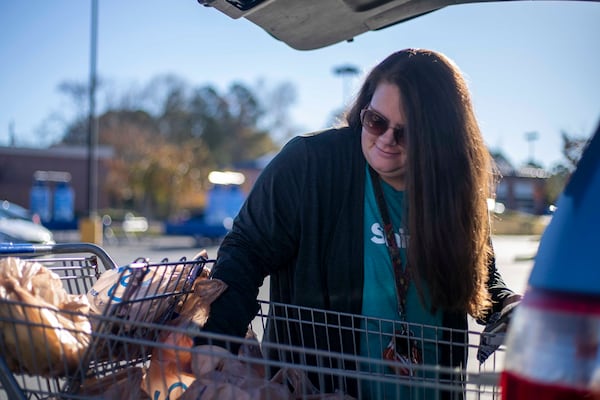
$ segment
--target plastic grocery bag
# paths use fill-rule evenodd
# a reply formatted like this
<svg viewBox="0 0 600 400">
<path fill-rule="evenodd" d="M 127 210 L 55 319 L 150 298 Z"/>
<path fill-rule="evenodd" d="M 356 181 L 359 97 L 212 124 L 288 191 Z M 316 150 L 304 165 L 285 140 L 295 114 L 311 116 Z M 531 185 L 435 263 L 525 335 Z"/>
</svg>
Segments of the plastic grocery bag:
<svg viewBox="0 0 600 400">
<path fill-rule="evenodd" d="M 109 305 L 117 310 L 117 316 L 130 321 L 151 322 L 158 320 L 171 305 L 172 297 L 163 295 L 179 292 L 187 280 L 186 269 L 184 265 L 163 265 L 150 267 L 145 263 L 134 263 L 117 268 L 105 271 L 100 277 L 87 294 L 92 311 L 97 314 L 102 314 L 111 310 L 105 310 Z"/>
<path fill-rule="evenodd" d="M 271 400 L 306 399 L 351 399 L 351 397 L 344 396 L 340 393 L 328 395 L 319 393 L 302 370 L 291 368 L 282 368 L 270 379 L 260 375 L 252 366 L 245 362 L 237 359 L 224 349 L 220 349 L 214 346 L 199 346 L 204 353 L 194 359 L 194 372 L 197 378 L 179 400 L 194 400 L 198 398 L 215 399 Z"/>
<path fill-rule="evenodd" d="M 151 400 L 151 398 L 142 391 L 141 384 L 144 372 L 141 367 L 129 367 L 124 369 L 100 378 L 89 378 L 83 382 L 80 388 L 77 392 L 77 396 L 88 398 L 95 400 Z"/>
<path fill-rule="evenodd" d="M 65 375 L 77 368 L 89 344 L 91 335 L 91 326 L 88 318 L 89 304 L 86 297 L 82 295 L 72 295 L 66 292 L 58 275 L 36 262 L 25 261 L 11 257 L 0 259 L 0 336 L 2 340 L 0 350 L 11 370 L 18 372 L 51 377 Z"/>
<path fill-rule="evenodd" d="M 177 399 L 194 381 L 196 377 L 192 370 L 192 360 L 191 349 L 193 345 L 192 337 L 184 333 L 176 331 L 165 331 L 159 338 L 160 345 L 153 349 L 150 365 L 142 386 L 145 391 L 155 400 Z M 228 286 L 220 280 L 208 280 L 204 278 L 200 278 L 195 281 L 192 291 L 181 308 L 180 315 L 168 324 L 182 328 L 192 328 L 199 329 L 206 323 L 210 310 L 210 305 Z"/>
<path fill-rule="evenodd" d="M 180 400 L 194 400 L 199 398 L 214 399 L 267 400 L 288 400 L 293 398 L 287 387 L 282 384 L 253 376 L 245 373 L 241 375 L 237 375 L 231 372 L 216 370 L 202 376 L 195 380 L 189 388 L 180 398 Z M 239 366 L 242 371 L 247 371 L 243 366 Z M 233 363 L 240 363 L 233 360 L 229 360 Z"/>
</svg>

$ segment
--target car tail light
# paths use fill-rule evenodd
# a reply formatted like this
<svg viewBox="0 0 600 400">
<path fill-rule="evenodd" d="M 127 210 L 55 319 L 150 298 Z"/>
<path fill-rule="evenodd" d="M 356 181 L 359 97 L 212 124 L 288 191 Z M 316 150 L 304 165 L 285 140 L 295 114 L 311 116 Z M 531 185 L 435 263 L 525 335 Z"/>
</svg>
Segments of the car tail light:
<svg viewBox="0 0 600 400">
<path fill-rule="evenodd" d="M 506 343 L 507 349 L 505 364 L 501 379 L 502 398 L 506 400 L 531 399 L 565 400 L 588 399 L 600 399 L 600 297 L 577 295 L 531 288 L 524 297 L 512 320 Z"/>
</svg>

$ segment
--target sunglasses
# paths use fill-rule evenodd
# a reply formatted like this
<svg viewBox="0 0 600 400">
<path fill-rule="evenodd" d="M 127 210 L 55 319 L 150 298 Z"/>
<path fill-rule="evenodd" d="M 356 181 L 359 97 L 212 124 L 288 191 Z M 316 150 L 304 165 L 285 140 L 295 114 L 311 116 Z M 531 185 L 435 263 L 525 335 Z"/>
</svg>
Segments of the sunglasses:
<svg viewBox="0 0 600 400">
<path fill-rule="evenodd" d="M 361 124 L 365 128 L 367 132 L 374 135 L 379 136 L 383 135 L 390 127 L 390 123 L 387 118 L 376 111 L 366 108 L 361 110 L 360 115 Z M 395 141 L 398 144 L 404 141 L 405 133 L 403 128 L 393 128 L 393 133 Z"/>
</svg>

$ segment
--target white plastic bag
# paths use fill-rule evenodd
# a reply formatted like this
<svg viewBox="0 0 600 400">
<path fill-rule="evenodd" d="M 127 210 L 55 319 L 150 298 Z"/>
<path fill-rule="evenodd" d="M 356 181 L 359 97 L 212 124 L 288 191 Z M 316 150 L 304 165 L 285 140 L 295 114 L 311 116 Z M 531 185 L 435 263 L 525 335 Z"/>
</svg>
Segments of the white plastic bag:
<svg viewBox="0 0 600 400">
<path fill-rule="evenodd" d="M 107 306 L 119 307 L 117 316 L 130 321 L 153 322 L 162 316 L 174 299 L 167 295 L 181 290 L 187 278 L 185 265 L 172 265 L 150 266 L 144 263 L 135 263 L 129 265 L 106 271 L 100 277 L 87 294 L 92 311 L 97 314 L 104 314 Z"/>
</svg>

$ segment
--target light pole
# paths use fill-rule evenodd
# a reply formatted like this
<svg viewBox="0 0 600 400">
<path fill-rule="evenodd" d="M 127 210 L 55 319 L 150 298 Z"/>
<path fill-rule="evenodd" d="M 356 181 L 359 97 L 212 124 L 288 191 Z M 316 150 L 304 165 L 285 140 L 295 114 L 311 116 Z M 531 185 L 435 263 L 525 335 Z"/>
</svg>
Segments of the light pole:
<svg viewBox="0 0 600 400">
<path fill-rule="evenodd" d="M 98 122 L 95 116 L 95 101 L 97 78 L 96 68 L 97 62 L 97 40 L 98 0 L 91 0 L 91 20 L 90 61 L 89 92 L 88 140 L 87 145 L 88 154 L 87 159 L 87 217 L 80 223 L 80 229 L 81 241 L 85 242 L 89 242 L 102 245 L 102 224 L 97 214 L 98 180 L 98 175 L 97 171 L 98 165 L 97 154 L 98 132 Z"/>
<path fill-rule="evenodd" d="M 341 76 L 343 81 L 342 101 L 342 105 L 344 108 L 348 100 L 350 88 L 350 78 L 358 74 L 360 69 L 350 64 L 346 64 L 335 67 L 333 71 L 336 76 Z"/>
<path fill-rule="evenodd" d="M 534 142 L 538 139 L 539 135 L 537 131 L 531 131 L 533 132 L 529 132 L 525 133 L 525 137 L 529 144 L 529 163 L 532 164 L 534 163 Z"/>
</svg>

